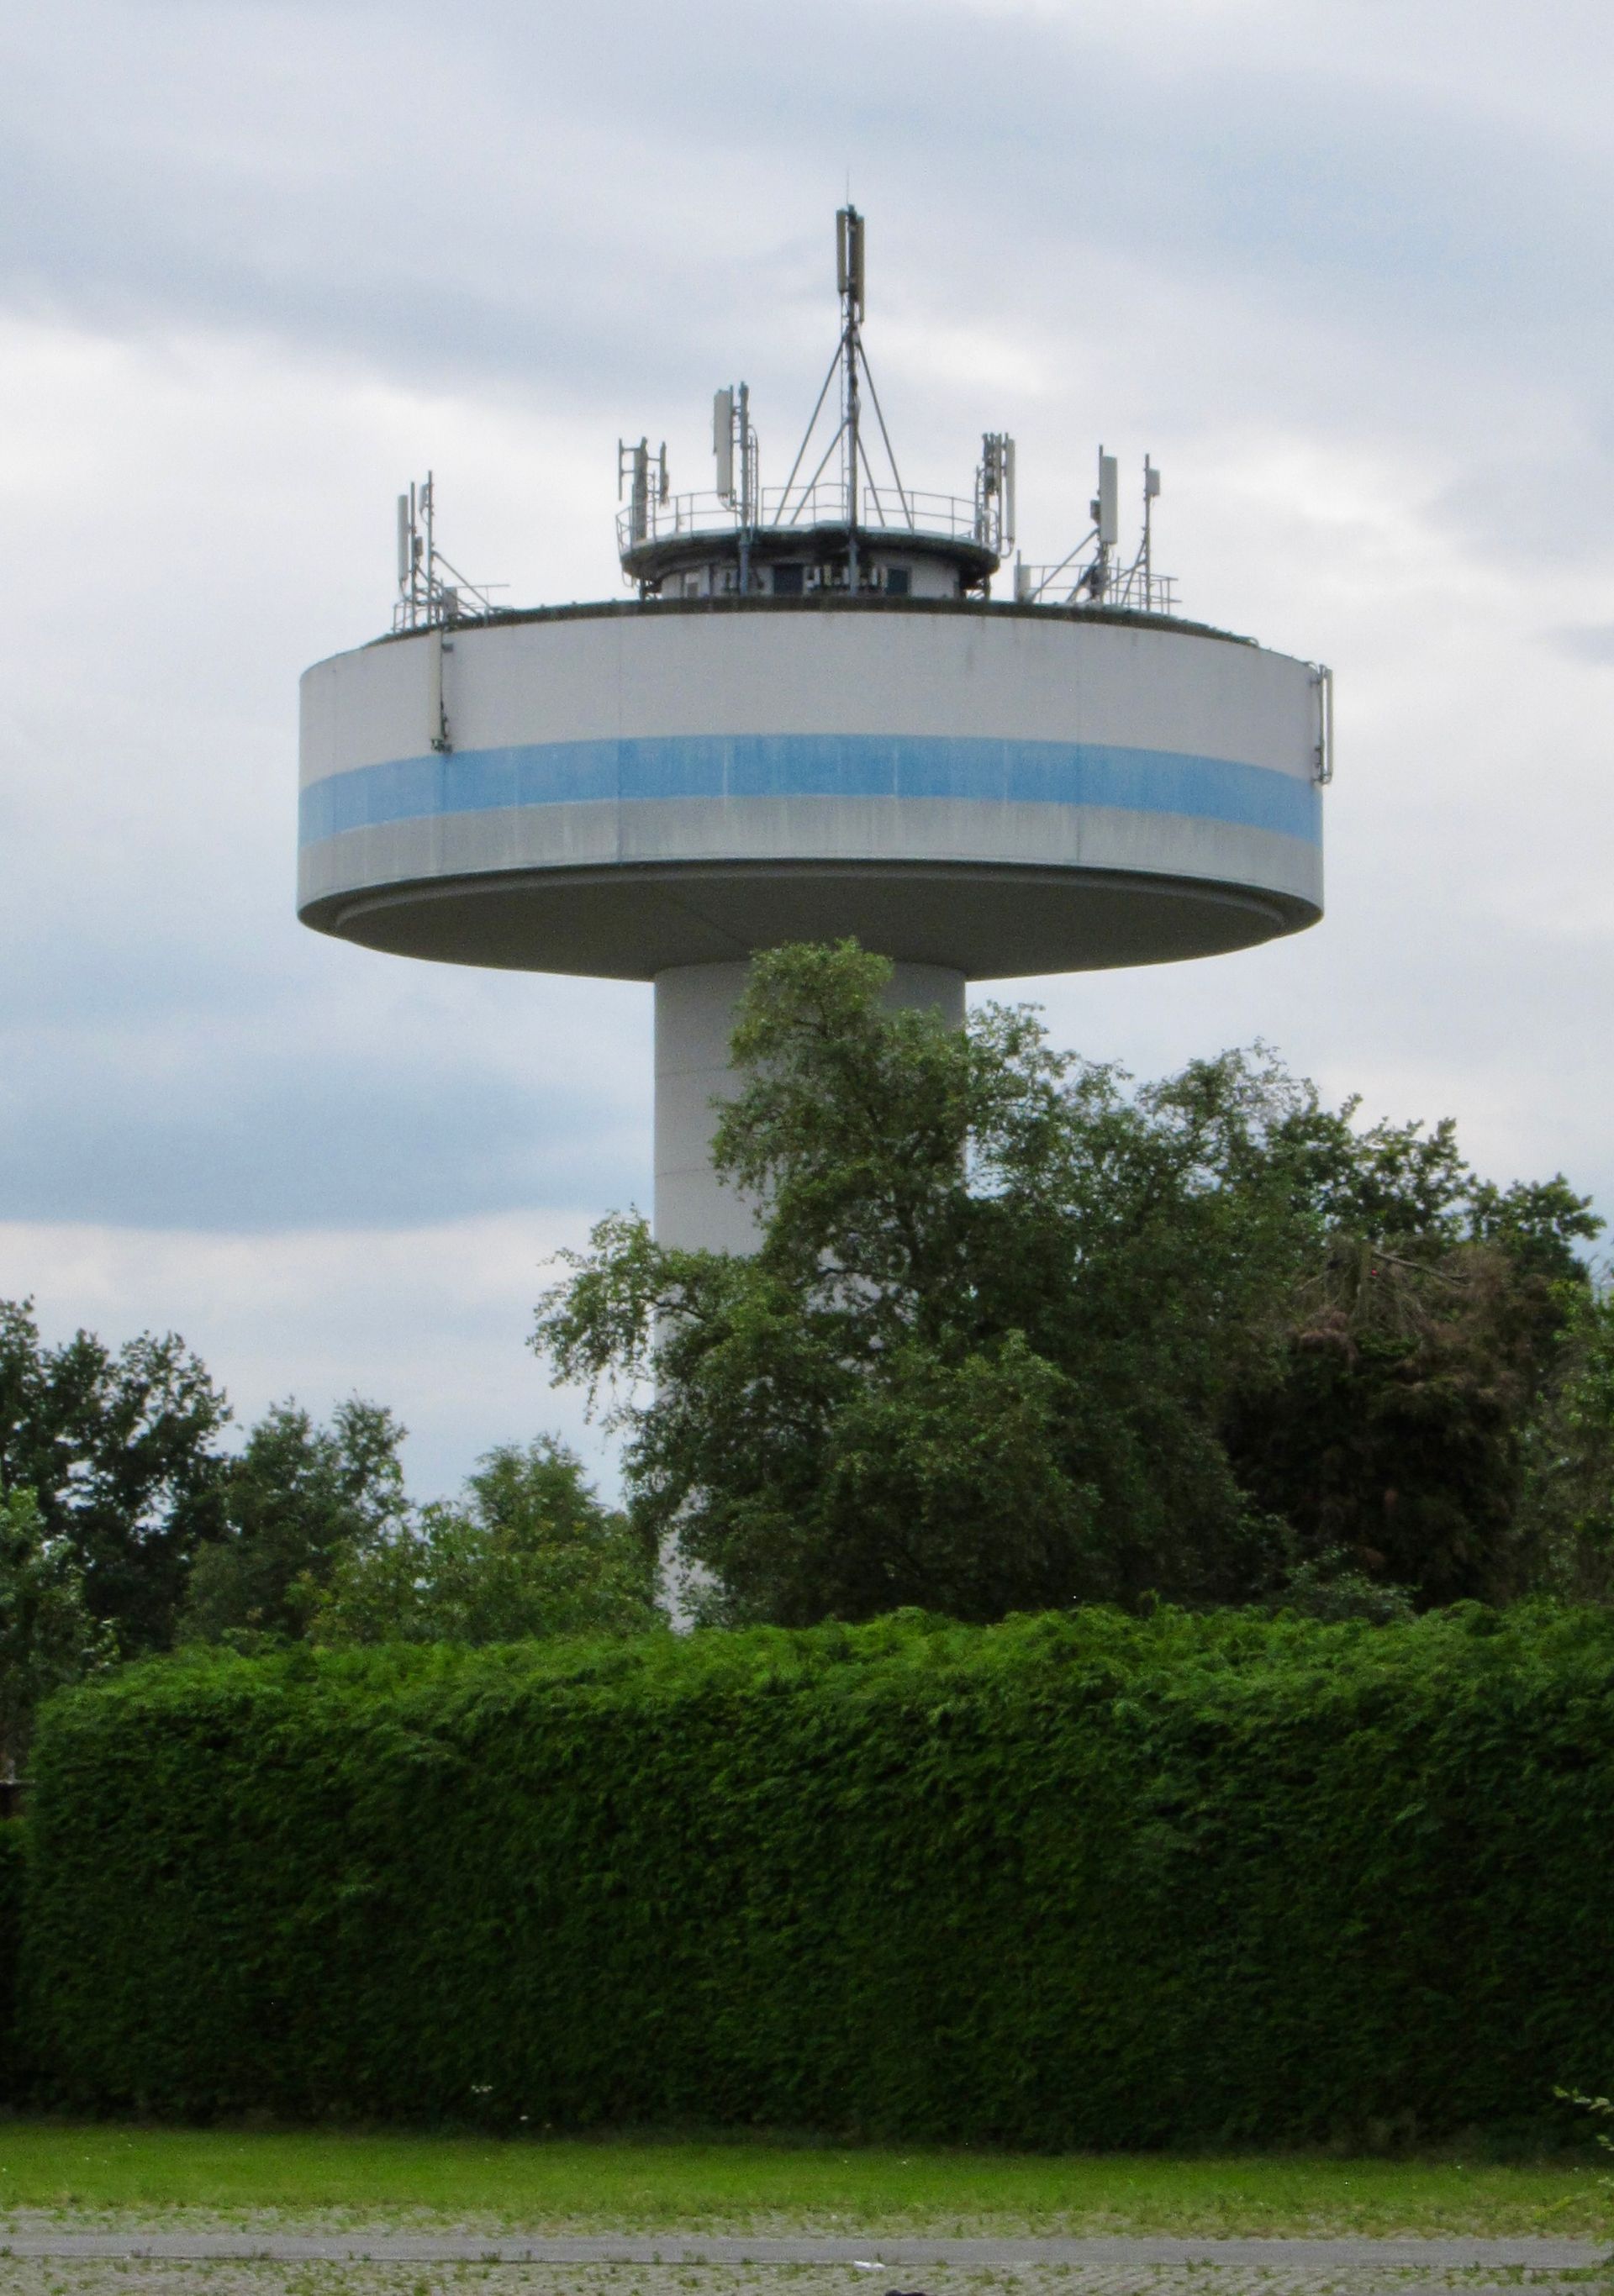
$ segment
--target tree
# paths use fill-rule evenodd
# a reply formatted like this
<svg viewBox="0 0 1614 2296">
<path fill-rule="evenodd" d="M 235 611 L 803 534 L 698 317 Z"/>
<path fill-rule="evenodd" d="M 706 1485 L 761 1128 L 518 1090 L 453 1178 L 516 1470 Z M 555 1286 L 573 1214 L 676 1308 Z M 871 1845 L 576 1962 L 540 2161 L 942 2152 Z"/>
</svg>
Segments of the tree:
<svg viewBox="0 0 1614 2296">
<path fill-rule="evenodd" d="M 666 1622 L 655 1604 L 656 1559 L 654 1543 L 634 1530 L 622 1514 L 605 1508 L 584 1480 L 580 1460 L 558 1441 L 543 1437 L 526 1447 L 505 1446 L 484 1456 L 460 1506 L 435 1504 L 345 1551 L 312 1624 L 315 1639 L 325 1642 L 444 1641 L 483 1644 L 567 1633 L 639 1634 Z"/>
<path fill-rule="evenodd" d="M 1565 1283 L 1558 1292 L 1562 1311 L 1544 1392 L 1524 1440 L 1522 1514 L 1525 1535 L 1543 1559 L 1543 1576 L 1550 1588 L 1572 1599 L 1606 1601 L 1614 1595 L 1614 1292 L 1606 1278 L 1597 1286 Z"/>
<path fill-rule="evenodd" d="M 128 1655 L 168 1646 L 193 1557 L 217 1529 L 221 1461 L 215 1444 L 229 1409 L 202 1365 L 177 1336 L 144 1334 L 113 1351 L 84 1330 L 54 1349 L 43 1345 L 29 1300 L 0 1302 L 0 1497 L 32 1490 L 47 1537 L 68 1543 L 91 1616 L 115 1628 L 120 1649 Z"/>
<path fill-rule="evenodd" d="M 405 1431 L 386 1408 L 353 1398 L 336 1407 L 330 1427 L 318 1427 L 292 1400 L 273 1406 L 250 1432 L 241 1456 L 228 1464 L 222 1484 L 223 1531 L 197 1558 L 187 1591 L 181 1630 L 187 1639 L 218 1640 L 229 1636 L 296 1637 L 301 1635 L 343 1554 L 377 1540 L 404 1518 L 408 1506 L 399 1452 Z"/>
<path fill-rule="evenodd" d="M 635 1218 L 608 1220 L 541 1305 L 536 1340 L 560 1376 L 617 1384 L 638 1518 L 713 1576 L 712 1616 L 799 1623 L 919 1603 L 974 1620 L 1085 1598 L 1136 1602 L 1149 1588 L 1205 1601 L 1242 1590 L 1272 1534 L 1251 1521 L 1217 1435 L 1219 1415 L 1236 1382 L 1272 1354 L 1304 1235 L 1272 1137 L 1297 1096 L 1272 1065 L 1231 1056 L 1131 1096 L 1117 1071 L 1053 1052 L 1032 1013 L 988 1010 L 956 1033 L 930 1015 L 883 1011 L 885 963 L 851 947 L 783 950 L 756 960 L 733 1046 L 744 1086 L 720 1121 L 714 1152 L 723 1176 L 770 1207 L 762 1248 L 751 1258 L 662 1250 Z"/>
<path fill-rule="evenodd" d="M 1551 1346 L 1557 1285 L 1585 1280 L 1573 1248 L 1598 1225 L 1563 1180 L 1501 1192 L 1474 1179 L 1449 1124 L 1356 1127 L 1355 1103 L 1332 1111 L 1262 1048 L 1192 1063 L 1180 1076 L 1132 1090 L 1119 1071 L 1053 1051 L 1034 1013 L 986 1007 L 962 1031 L 880 1004 L 890 967 L 852 946 L 783 949 L 756 960 L 732 1045 L 741 1089 L 720 1117 L 713 1153 L 721 1175 L 767 1208 L 753 1257 L 663 1250 L 634 1216 L 607 1219 L 540 1304 L 534 1341 L 559 1378 L 582 1379 L 623 1428 L 635 1518 L 709 1575 L 708 1616 L 795 1624 L 919 1604 L 972 1620 L 1082 1600 L 1248 1602 L 1349 1576 L 1432 1601 L 1511 1590 L 1522 1568 L 1514 1524 L 1519 1440 Z"/>
<path fill-rule="evenodd" d="M 110 1663 L 117 1655 L 117 1637 L 110 1623 L 97 1620 L 88 1608 L 82 1573 L 70 1538 L 49 1531 L 31 1490 L 17 1489 L 0 1496 L 0 1779 L 13 1779 L 24 1767 L 36 1709 L 46 1695 Z"/>
<path fill-rule="evenodd" d="M 1407 1587 L 1424 1607 L 1468 1598 L 1503 1603 L 1540 1583 L 1548 1566 L 1541 1527 L 1523 1504 L 1528 1428 L 1554 1370 L 1560 1329 L 1587 1295 L 1588 1272 L 1575 1250 L 1602 1226 L 1563 1177 L 1501 1189 L 1478 1179 L 1460 1153 L 1451 1121 L 1354 1129 L 1355 1102 L 1337 1112 L 1322 1110 L 1309 1086 L 1280 1139 L 1323 1221 L 1322 1234 L 1290 1300 L 1280 1375 L 1244 1385 L 1223 1424 L 1231 1462 L 1254 1505 L 1284 1520 L 1308 1570 L 1329 1560 L 1385 1587 Z"/>
<path fill-rule="evenodd" d="M 1470 1242 L 1407 1259 L 1358 1238 L 1338 1234 L 1297 1300 L 1282 1377 L 1240 1395 L 1226 1423 L 1230 1458 L 1256 1505 L 1283 1516 L 1308 1560 L 1337 1553 L 1367 1577 L 1412 1587 L 1424 1606 L 1470 1598 L 1503 1603 L 1528 1591 L 1540 1575 L 1543 1551 L 1521 1514 L 1525 1434 L 1544 1382 L 1560 1309 L 1552 1285 L 1494 1246 Z"/>
</svg>

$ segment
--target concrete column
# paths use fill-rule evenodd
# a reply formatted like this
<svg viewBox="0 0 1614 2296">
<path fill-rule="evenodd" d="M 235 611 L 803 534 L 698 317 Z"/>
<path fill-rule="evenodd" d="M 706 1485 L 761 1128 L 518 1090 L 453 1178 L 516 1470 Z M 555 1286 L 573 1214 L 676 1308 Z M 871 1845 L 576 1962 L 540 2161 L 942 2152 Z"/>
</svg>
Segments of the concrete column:
<svg viewBox="0 0 1614 2296">
<path fill-rule="evenodd" d="M 712 1100 L 730 1097 L 737 1086 L 728 1061 L 735 1008 L 750 969 L 743 961 L 679 967 L 657 974 L 655 983 L 655 1233 L 658 1242 L 678 1248 L 747 1251 L 754 1245 L 757 1229 L 754 1206 L 731 1188 L 720 1185 L 710 1163 L 710 1145 L 716 1121 Z M 886 1001 L 890 1006 L 935 1010 L 952 1026 L 963 1025 L 966 976 L 948 967 L 897 964 Z"/>
</svg>

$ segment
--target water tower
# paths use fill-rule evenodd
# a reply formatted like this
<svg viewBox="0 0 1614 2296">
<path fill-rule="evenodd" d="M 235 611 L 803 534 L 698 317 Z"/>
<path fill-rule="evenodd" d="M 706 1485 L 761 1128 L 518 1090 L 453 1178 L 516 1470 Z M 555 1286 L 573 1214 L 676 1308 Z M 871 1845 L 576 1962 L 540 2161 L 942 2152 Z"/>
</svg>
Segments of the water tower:
<svg viewBox="0 0 1614 2296">
<path fill-rule="evenodd" d="M 377 950 L 464 964 L 641 980 L 655 985 L 655 1232 L 675 1244 L 745 1248 L 751 1216 L 711 1173 L 712 1099 L 725 1087 L 731 1011 L 751 954 L 772 944 L 851 936 L 896 961 L 895 995 L 960 1016 L 967 980 L 1159 963 L 1242 948 L 1312 924 L 1322 914 L 1321 786 L 1330 774 L 1331 690 L 1327 671 L 1182 618 L 1153 564 L 1152 515 L 1159 473 L 1144 464 L 1141 542 L 1122 549 L 1116 459 L 1100 452 L 1090 532 L 1058 565 L 1014 564 L 1009 596 L 991 595 L 1015 537 L 1014 442 L 988 433 L 968 496 L 915 492 L 902 475 L 864 348 L 864 222 L 850 206 L 836 217 L 840 341 L 784 483 L 765 486 L 747 387 L 716 393 L 713 490 L 678 494 L 647 439 L 619 451 L 619 544 L 628 599 L 514 611 L 463 580 L 437 549 L 431 481 L 399 502 L 399 598 L 391 634 L 313 667 L 302 678 L 299 913 L 309 925 Z"/>
</svg>

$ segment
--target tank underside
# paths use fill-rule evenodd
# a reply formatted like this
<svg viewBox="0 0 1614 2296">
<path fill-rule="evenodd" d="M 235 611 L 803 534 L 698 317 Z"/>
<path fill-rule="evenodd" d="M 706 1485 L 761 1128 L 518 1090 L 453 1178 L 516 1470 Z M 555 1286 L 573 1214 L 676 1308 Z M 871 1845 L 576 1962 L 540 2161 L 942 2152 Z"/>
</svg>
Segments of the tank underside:
<svg viewBox="0 0 1614 2296">
<path fill-rule="evenodd" d="M 481 873 L 391 884 L 362 894 L 340 893 L 304 906 L 303 920 L 317 929 L 385 953 L 495 968 L 646 980 L 671 967 L 725 962 L 790 941 L 852 939 L 909 963 L 949 967 L 975 980 L 1154 964 L 1231 952 L 1293 931 L 1314 921 L 1318 906 L 1289 892 L 1151 873 L 1057 866 L 799 862 L 652 865 Z"/>
</svg>

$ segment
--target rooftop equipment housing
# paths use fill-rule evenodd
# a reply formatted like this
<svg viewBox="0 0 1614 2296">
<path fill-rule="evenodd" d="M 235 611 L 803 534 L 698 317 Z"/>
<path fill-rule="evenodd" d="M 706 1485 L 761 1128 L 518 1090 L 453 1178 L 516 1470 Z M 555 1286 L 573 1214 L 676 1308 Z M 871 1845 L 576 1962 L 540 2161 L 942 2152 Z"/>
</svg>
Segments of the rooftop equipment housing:
<svg viewBox="0 0 1614 2296">
<path fill-rule="evenodd" d="M 836 218 L 840 331 L 835 356 L 783 485 L 765 486 L 747 385 L 724 386 L 713 399 L 713 488 L 674 492 L 663 447 L 619 446 L 619 548 L 629 601 L 512 611 L 457 574 L 436 549 L 432 483 L 399 501 L 399 602 L 392 635 L 313 667 L 302 680 L 300 914 L 315 928 L 376 949 L 462 964 L 652 980 L 656 989 L 656 1232 L 669 1242 L 744 1250 L 753 1234 L 753 1210 L 718 1186 L 708 1162 L 713 1099 L 727 1091 L 729 1021 L 750 955 L 781 941 L 852 936 L 896 960 L 895 995 L 960 1017 L 966 980 L 1163 962 L 1245 947 L 1313 923 L 1322 913 L 1322 786 L 1332 771 L 1330 673 L 1179 617 L 1152 558 L 1158 470 L 1144 463 L 1142 539 L 1130 559 L 1122 551 L 1118 464 L 1101 450 L 1089 533 L 1058 562 L 1015 565 L 1010 600 L 991 596 L 1017 528 L 1014 440 L 987 432 L 970 496 L 918 493 L 901 473 L 864 347 L 864 219 L 849 205 Z"/>
</svg>

